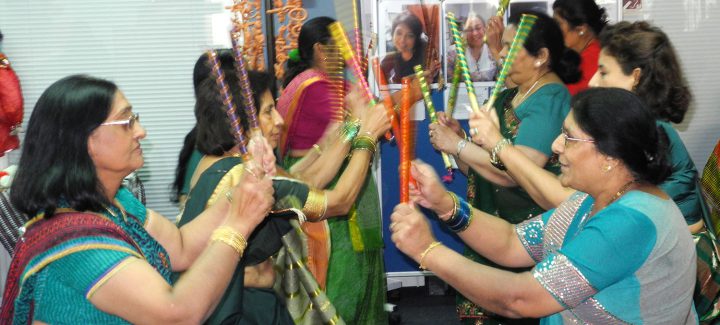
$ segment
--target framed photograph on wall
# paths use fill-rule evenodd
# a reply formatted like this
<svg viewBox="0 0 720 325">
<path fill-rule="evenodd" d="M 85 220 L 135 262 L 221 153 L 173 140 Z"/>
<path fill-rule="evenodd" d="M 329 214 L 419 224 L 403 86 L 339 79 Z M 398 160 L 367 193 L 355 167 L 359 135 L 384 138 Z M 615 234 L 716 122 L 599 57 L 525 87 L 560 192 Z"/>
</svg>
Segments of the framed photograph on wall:
<svg viewBox="0 0 720 325">
<path fill-rule="evenodd" d="M 510 2 L 507 14 L 507 17 L 511 17 L 516 13 L 520 13 L 530 11 L 544 12 L 551 16 L 551 18 L 553 14 L 552 9 L 552 4 L 555 0 L 514 0 Z"/>
<path fill-rule="evenodd" d="M 402 78 L 414 74 L 413 67 L 419 64 L 423 66 L 425 70 L 434 70 L 433 82 L 437 82 L 437 77 L 440 66 L 440 43 L 439 38 L 441 26 L 443 22 L 441 15 L 440 1 L 423 1 L 421 5 L 418 1 L 408 0 L 385 0 L 378 3 L 377 31 L 378 37 L 378 55 L 380 59 L 380 66 L 389 84 L 398 86 L 392 88 L 398 88 Z"/>
<path fill-rule="evenodd" d="M 493 86 L 497 72 L 501 68 L 493 58 L 487 46 L 483 41 L 486 32 L 487 20 L 497 13 L 498 1 L 488 0 L 445 0 L 443 6 L 443 18 L 449 13 L 453 13 L 457 19 L 461 31 L 464 51 L 475 93 L 480 105 L 488 98 Z M 444 75 L 447 81 L 447 86 L 444 92 L 444 100 L 447 104 L 457 59 L 457 50 L 450 30 L 446 20 L 443 34 L 444 56 Z M 456 106 L 452 115 L 457 119 L 467 119 L 470 111 L 470 104 L 464 80 L 461 78 L 459 85 Z"/>
</svg>

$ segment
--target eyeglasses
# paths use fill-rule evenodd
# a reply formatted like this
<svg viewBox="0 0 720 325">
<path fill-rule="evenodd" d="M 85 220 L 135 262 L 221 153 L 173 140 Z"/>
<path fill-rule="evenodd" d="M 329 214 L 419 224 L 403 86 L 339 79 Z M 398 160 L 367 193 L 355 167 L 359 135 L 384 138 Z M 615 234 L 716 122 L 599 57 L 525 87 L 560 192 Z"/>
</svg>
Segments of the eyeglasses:
<svg viewBox="0 0 720 325">
<path fill-rule="evenodd" d="M 567 147 L 568 141 L 585 142 L 590 143 L 594 143 L 595 141 L 594 139 L 590 139 L 576 138 L 568 136 L 565 130 L 563 129 L 561 129 L 561 135 L 563 136 L 564 140 L 564 146 Z"/>
<path fill-rule="evenodd" d="M 139 122 L 140 116 L 139 118 L 139 113 L 134 113 L 127 119 L 110 121 L 100 124 L 101 126 L 110 125 L 125 125 L 129 129 L 133 129 L 134 125 L 135 126 L 136 122 Z"/>
<path fill-rule="evenodd" d="M 485 28 L 482 26 L 478 26 L 474 27 L 470 27 L 466 29 L 465 29 L 462 31 L 466 33 L 477 32 L 484 32 Z"/>
</svg>

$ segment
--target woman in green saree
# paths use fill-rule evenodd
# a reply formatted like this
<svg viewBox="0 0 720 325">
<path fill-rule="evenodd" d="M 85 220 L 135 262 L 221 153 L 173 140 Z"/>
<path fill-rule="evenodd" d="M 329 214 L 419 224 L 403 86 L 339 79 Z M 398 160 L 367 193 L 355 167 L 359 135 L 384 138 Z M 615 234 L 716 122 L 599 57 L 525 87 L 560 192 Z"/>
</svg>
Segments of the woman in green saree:
<svg viewBox="0 0 720 325">
<path fill-rule="evenodd" d="M 563 46 L 561 30 L 551 18 L 544 14 L 534 13 L 538 18 L 523 47 L 518 53 L 508 76 L 517 87 L 506 89 L 500 93 L 494 108 L 502 120 L 500 124 L 501 131 L 508 144 L 513 144 L 533 165 L 555 174 L 560 173 L 551 149 L 552 142 L 559 134 L 562 123 L 570 108 L 570 95 L 564 83 L 569 83 L 579 79 L 578 55 Z M 468 177 L 467 199 L 474 207 L 491 214 L 497 215 L 512 224 L 517 224 L 546 210 L 535 203 L 525 190 L 519 187 L 498 161 L 481 147 L 463 138 L 450 127 L 440 124 L 430 124 L 430 141 L 436 149 L 456 156 L 461 169 Z M 459 297 L 457 308 L 459 317 L 467 324 L 517 324 L 536 323 L 537 320 L 514 320 L 487 313 L 481 308 L 463 297 Z M 516 32 L 516 22 L 510 24 L 505 30 L 501 55 L 505 56 Z M 495 267 L 499 267 L 467 247 L 465 255 L 474 260 Z M 457 121 L 442 118 L 457 130 L 461 130 Z M 475 133 L 476 129 L 471 129 L 471 135 Z M 526 269 L 512 269 L 519 272 Z"/>
<path fill-rule="evenodd" d="M 257 231 L 250 237 L 248 252 L 239 265 L 230 288 L 209 321 L 212 325 L 227 322 L 261 324 L 292 324 L 299 320 L 291 317 L 283 300 L 276 295 L 272 288 L 276 281 L 272 257 L 282 247 L 286 247 L 283 256 L 279 257 L 280 263 L 292 264 L 293 282 L 284 284 L 293 287 L 293 292 L 302 291 L 299 295 L 287 297 L 291 299 L 303 299 L 306 306 L 330 304 L 324 296 L 313 296 L 306 294 L 319 291 L 317 283 L 305 268 L 302 256 L 306 256 L 303 247 L 292 240 L 297 238 L 292 230 L 299 227 L 298 222 L 285 217 L 275 215 L 259 226 Z M 208 77 L 200 83 L 196 105 L 197 131 L 196 147 L 203 155 L 191 180 L 190 192 L 179 224 L 188 222 L 222 196 L 224 189 L 237 183 L 244 169 L 232 136 L 230 127 L 217 94 L 215 79 Z M 351 164 L 342 177 L 340 186 L 328 191 L 317 190 L 303 181 L 297 180 L 295 175 L 305 175 L 314 173 L 307 168 L 285 171 L 279 168 L 273 180 L 276 196 L 274 211 L 287 212 L 291 210 L 300 215 L 299 219 L 317 222 L 326 218 L 346 214 L 359 191 L 357 183 L 365 177 L 373 152 L 365 147 L 357 147 L 352 153 Z M 257 116 L 260 128 L 269 146 L 276 148 L 284 122 L 276 110 L 270 91 L 271 78 L 267 73 L 249 71 L 248 76 L 257 108 Z M 358 130 L 375 140 L 388 129 L 389 123 L 383 112 L 370 107 L 354 95 L 353 111 L 363 121 Z M 219 51 L 219 58 L 229 87 L 240 108 L 240 90 L 233 66 L 233 58 L 230 51 Z M 351 145 L 342 141 L 335 134 L 328 134 L 327 154 L 347 154 Z M 337 321 L 339 318 L 332 309 L 322 309 L 323 314 L 310 313 L 306 316 L 316 322 Z M 238 109 L 241 121 L 248 131 L 248 119 L 244 109 Z M 278 288 L 286 292 L 288 288 Z"/>
</svg>

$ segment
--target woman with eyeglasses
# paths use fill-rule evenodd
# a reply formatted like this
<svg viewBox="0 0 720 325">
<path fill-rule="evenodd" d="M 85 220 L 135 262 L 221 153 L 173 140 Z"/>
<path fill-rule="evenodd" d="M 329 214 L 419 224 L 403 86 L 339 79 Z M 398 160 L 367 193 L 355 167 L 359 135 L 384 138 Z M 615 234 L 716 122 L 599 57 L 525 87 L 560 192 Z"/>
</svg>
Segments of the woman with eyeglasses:
<svg viewBox="0 0 720 325">
<path fill-rule="evenodd" d="M 472 81 L 493 81 L 497 71 L 497 67 L 490 53 L 488 46 L 484 41 L 485 31 L 485 23 L 483 18 L 475 12 L 470 12 L 465 22 L 463 32 L 465 48 L 465 53 L 467 60 L 468 67 Z M 455 66 L 457 53 L 455 49 L 451 49 L 448 54 L 448 75 L 452 77 Z"/>
<path fill-rule="evenodd" d="M 32 112 L 16 177 L 11 189 L 12 204 L 32 218 L 24 227 L 24 233 L 16 248 L 4 295 L 0 324 L 55 324 L 202 323 L 220 299 L 247 244 L 246 239 L 265 217 L 273 203 L 271 179 L 245 175 L 243 184 L 227 191 L 225 197 L 191 223 L 179 228 L 157 213 L 144 207 L 121 183 L 125 176 L 141 167 L 144 163 L 140 141 L 147 135 L 126 97 L 111 81 L 76 74 L 55 82 L 41 96 Z M 171 271 L 187 271 L 174 286 L 170 280 Z"/>
<path fill-rule="evenodd" d="M 512 267 L 533 267 L 529 272 L 514 273 L 475 263 L 436 241 L 425 218 L 412 204 L 399 204 L 391 215 L 392 240 L 400 250 L 452 286 L 474 302 L 492 312 L 509 317 L 542 317 L 541 324 L 594 323 L 617 324 L 695 324 L 699 321 L 692 302 L 696 267 L 694 243 L 683 220 L 681 212 L 669 196 L 657 186 L 671 173 L 666 156 L 667 138 L 662 129 L 657 127 L 651 110 L 632 92 L 616 88 L 595 88 L 580 93 L 572 99 L 572 110 L 562 125 L 563 132 L 551 146 L 559 158 L 561 184 L 578 190 L 557 207 L 517 225 L 470 207 L 467 202 L 446 191 L 431 166 L 416 161 L 411 172 L 418 185 L 410 190 L 413 202 L 432 211 L 470 247 L 500 265 Z"/>
<path fill-rule="evenodd" d="M 654 114 L 654 119 L 666 132 L 670 140 L 669 158 L 672 168 L 672 174 L 659 185 L 678 204 L 690 231 L 695 233 L 703 229 L 703 209 L 696 168 L 676 130 L 671 126 L 670 122 L 678 123 L 682 121 L 688 109 L 692 97 L 676 53 L 667 35 L 656 27 L 642 21 L 632 23 L 623 21 L 608 27 L 600 34 L 601 51 L 597 71 L 590 82 L 590 87 L 616 87 L 635 92 L 650 108 Z M 533 166 L 516 148 L 509 147 L 497 153 L 498 158 L 502 161 L 515 181 L 523 187 L 538 204 L 548 209 L 555 207 L 570 196 L 575 190 L 563 186 L 556 176 Z M 500 136 L 493 116 L 481 114 L 471 119 L 470 124 L 480 130 L 475 138 L 480 143 L 494 143 Z"/>
</svg>

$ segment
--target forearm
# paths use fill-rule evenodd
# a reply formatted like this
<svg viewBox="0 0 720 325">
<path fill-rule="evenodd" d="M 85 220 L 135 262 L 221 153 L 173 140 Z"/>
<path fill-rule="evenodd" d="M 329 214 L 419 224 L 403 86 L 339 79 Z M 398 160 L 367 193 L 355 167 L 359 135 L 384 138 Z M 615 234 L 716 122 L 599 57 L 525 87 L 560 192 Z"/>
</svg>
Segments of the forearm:
<svg viewBox="0 0 720 325">
<path fill-rule="evenodd" d="M 560 203 L 566 200 L 575 190 L 562 186 L 557 176 L 541 167 L 537 165 L 516 147 L 512 146 L 508 146 L 497 154 L 507 169 L 507 173 L 511 176 L 515 183 L 524 189 L 538 205 L 547 210 L 557 207 Z"/>
<path fill-rule="evenodd" d="M 227 201 L 224 199 L 206 210 L 184 226 L 179 228 L 162 216 L 151 210 L 148 210 L 148 215 L 149 221 L 146 226 L 146 230 L 165 248 L 169 255 L 173 270 L 176 271 L 182 271 L 186 269 L 193 263 L 206 247 L 212 232 L 226 220 Z"/>
<path fill-rule="evenodd" d="M 298 162 L 300 168 L 291 167 L 290 173 L 314 188 L 322 189 L 326 187 L 334 178 L 337 174 L 342 164 L 350 149 L 350 142 L 342 140 L 339 136 L 333 140 L 327 148 L 323 148 L 321 154 L 315 157 L 313 161 L 306 163 Z"/>
<path fill-rule="evenodd" d="M 514 273 L 497 269 L 476 263 L 441 245 L 427 254 L 423 260 L 423 264 L 436 275 L 452 286 L 468 299 L 490 311 L 510 318 L 531 317 L 541 317 L 561 310 L 560 306 L 554 300 L 540 285 L 529 272 L 521 273 Z"/>
<path fill-rule="evenodd" d="M 327 209 L 326 216 L 331 217 L 333 216 L 346 215 L 357 198 L 363 186 L 366 177 L 371 165 L 372 153 L 367 150 L 354 150 L 349 163 L 338 180 L 336 186 L 331 190 L 327 190 Z"/>
<path fill-rule="evenodd" d="M 471 207 L 470 208 L 472 216 L 468 226 L 464 231 L 457 232 L 458 236 L 472 249 L 483 256 L 501 265 L 509 267 L 523 267 L 535 264 L 520 241 L 515 231 L 515 226 L 502 219 Z M 448 212 L 455 211 L 461 207 L 454 208 L 455 202 L 449 193 L 433 210 L 440 218 L 444 222 L 451 218 Z M 465 202 L 460 204 L 468 204 L 464 200 L 458 198 L 458 202 Z"/>
<path fill-rule="evenodd" d="M 484 178 L 497 185 L 505 187 L 512 187 L 517 185 L 511 177 L 506 173 L 494 167 L 490 162 L 490 154 L 480 147 L 473 143 L 469 142 L 463 150 L 458 158 L 465 163 L 476 172 Z"/>
</svg>

